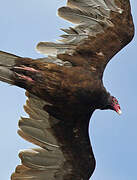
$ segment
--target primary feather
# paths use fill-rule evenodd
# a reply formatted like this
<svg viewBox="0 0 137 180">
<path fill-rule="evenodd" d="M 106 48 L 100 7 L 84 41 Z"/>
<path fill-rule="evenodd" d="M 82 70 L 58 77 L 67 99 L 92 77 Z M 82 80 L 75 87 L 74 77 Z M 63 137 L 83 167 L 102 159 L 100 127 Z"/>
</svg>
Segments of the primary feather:
<svg viewBox="0 0 137 180">
<path fill-rule="evenodd" d="M 52 45 L 47 43 L 49 42 L 45 42 L 45 46 L 44 48 L 44 43 L 39 43 L 37 46 L 37 50 L 41 53 L 48 55 L 46 54 L 53 53 L 55 56 L 55 46 L 56 48 L 56 54 L 60 53 L 58 52 L 59 49 L 61 54 L 61 45 L 62 47 L 62 51 L 66 50 L 70 50 L 70 47 L 73 51 L 73 48 L 71 48 L 72 44 L 75 45 L 82 40 L 89 37 L 88 36 L 88 35 L 95 36 L 99 33 L 104 31 L 105 27 L 112 26 L 113 26 L 113 24 L 110 19 L 110 11 L 114 11 L 120 13 L 122 13 L 122 9 L 118 8 L 114 1 L 109 1 L 99 0 L 101 1 L 89 0 L 85 1 L 81 0 L 69 0 L 66 7 L 59 8 L 58 13 L 59 16 L 77 25 L 76 27 L 64 31 L 68 34 L 67 35 L 63 35 L 61 36 L 65 39 L 60 41 L 64 42 L 68 44 L 56 44 L 56 47 L 54 42 Z M 65 47 L 62 46 L 64 45 Z M 44 51 L 45 48 L 45 53 Z"/>
<path fill-rule="evenodd" d="M 88 132 L 89 121 L 92 114 L 96 109 L 110 109 L 114 110 L 120 114 L 121 110 L 117 100 L 107 92 L 103 84 L 102 79 L 104 70 L 107 64 L 113 56 L 132 40 L 134 33 L 134 27 L 131 14 L 129 0 L 68 0 L 67 6 L 63 7 L 58 10 L 58 14 L 64 19 L 76 24 L 76 26 L 61 30 L 66 33 L 61 36 L 60 43 L 46 42 L 39 42 L 36 48 L 39 52 L 47 55 L 47 57 L 34 60 L 30 58 L 23 58 L 7 53 L 0 51 L 0 80 L 10 84 L 18 86 L 27 90 L 26 95 L 28 99 L 24 108 L 29 116 L 28 118 L 22 117 L 19 121 L 19 128 L 18 132 L 20 136 L 40 147 L 30 150 L 24 150 L 19 153 L 22 165 L 18 165 L 11 177 L 12 180 L 26 180 L 30 179 L 37 180 L 88 180 L 92 174 L 95 168 L 95 158 L 90 143 Z"/>
</svg>

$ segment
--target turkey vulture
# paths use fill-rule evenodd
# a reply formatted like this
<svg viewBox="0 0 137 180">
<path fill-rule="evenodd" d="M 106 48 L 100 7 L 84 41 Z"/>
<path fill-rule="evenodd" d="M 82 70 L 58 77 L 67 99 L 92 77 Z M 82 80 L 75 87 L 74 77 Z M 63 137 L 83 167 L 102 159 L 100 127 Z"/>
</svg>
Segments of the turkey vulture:
<svg viewBox="0 0 137 180">
<path fill-rule="evenodd" d="M 28 99 L 24 108 L 30 118 L 21 117 L 19 124 L 19 135 L 29 141 L 41 147 L 30 150 L 21 151 L 19 155 L 23 164 L 16 167 L 16 171 L 11 176 L 11 180 L 25 180 L 29 179 L 38 180 L 88 180 L 94 171 L 95 165 L 95 160 L 90 143 L 88 133 L 88 127 L 90 118 L 93 112 L 97 109 L 111 109 L 120 114 L 121 112 L 117 99 L 108 93 L 103 85 L 102 79 L 104 70 L 107 64 L 112 57 L 132 40 L 134 33 L 134 27 L 130 10 L 130 5 L 128 0 L 68 0 L 66 7 L 62 7 L 58 11 L 59 16 L 77 25 L 66 29 L 62 29 L 65 33 L 59 43 L 41 42 L 37 45 L 37 51 L 43 54 L 47 55 L 47 57 L 34 60 L 30 58 L 23 58 L 15 55 L 0 51 L 0 80 L 10 84 L 18 86 L 27 90 L 26 95 Z"/>
</svg>

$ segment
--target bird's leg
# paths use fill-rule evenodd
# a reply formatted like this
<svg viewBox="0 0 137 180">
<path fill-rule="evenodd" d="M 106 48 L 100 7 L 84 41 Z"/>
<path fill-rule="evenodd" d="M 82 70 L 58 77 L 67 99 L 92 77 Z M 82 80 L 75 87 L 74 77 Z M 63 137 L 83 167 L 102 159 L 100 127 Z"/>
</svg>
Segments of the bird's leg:
<svg viewBox="0 0 137 180">
<path fill-rule="evenodd" d="M 0 81 L 2 81 L 8 83 L 12 85 L 16 85 L 23 88 L 27 89 L 26 87 L 32 86 L 37 80 L 37 84 L 38 83 L 42 81 L 42 72 L 39 68 L 37 64 L 38 63 L 33 62 L 33 60 L 28 58 L 21 58 L 14 55 L 3 52 L 0 52 Z"/>
<path fill-rule="evenodd" d="M 37 72 L 39 71 L 31 67 L 28 67 L 23 65 L 19 67 L 17 66 L 13 67 L 16 69 L 24 70 L 32 72 Z"/>
<path fill-rule="evenodd" d="M 28 76 L 30 76 L 31 73 L 34 77 L 35 74 L 40 72 L 41 71 L 34 69 L 36 68 L 28 67 L 23 65 L 21 66 L 16 66 L 11 69 L 15 72 L 15 75 L 20 79 L 27 81 L 31 83 L 34 83 L 35 82 L 33 78 Z M 29 75 L 26 74 L 30 73 L 29 74 Z"/>
<path fill-rule="evenodd" d="M 19 78 L 20 79 L 26 80 L 27 81 L 33 83 L 35 81 L 33 79 L 27 76 L 19 74 L 20 73 L 15 73 Z"/>
<path fill-rule="evenodd" d="M 0 81 L 2 81 L 12 85 L 16 85 L 17 86 L 25 89 L 31 93 L 41 98 L 45 99 L 55 97 L 57 97 L 63 94 L 62 92 L 61 85 L 63 79 L 64 81 L 64 74 L 67 72 L 65 71 L 67 68 L 53 64 L 55 63 L 42 62 L 38 59 L 34 60 L 29 58 L 23 58 L 4 52 L 0 51 Z"/>
</svg>

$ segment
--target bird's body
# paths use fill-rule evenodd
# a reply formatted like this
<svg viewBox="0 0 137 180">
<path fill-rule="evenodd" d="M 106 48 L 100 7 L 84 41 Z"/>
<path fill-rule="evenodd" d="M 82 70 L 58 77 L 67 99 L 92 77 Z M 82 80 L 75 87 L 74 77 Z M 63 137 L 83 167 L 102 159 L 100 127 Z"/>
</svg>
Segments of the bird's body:
<svg viewBox="0 0 137 180">
<path fill-rule="evenodd" d="M 40 63 L 39 60 L 34 61 L 30 59 L 24 59 L 24 63 L 23 64 L 23 59 L 18 59 L 21 63 L 13 68 L 13 71 L 17 73 L 16 75 L 15 73 L 15 84 L 30 91 L 32 93 L 36 95 L 39 95 L 39 97 L 52 103 L 63 104 L 63 106 L 69 104 L 71 102 L 70 106 L 77 105 L 89 107 L 91 110 L 91 107 L 96 109 L 106 104 L 104 96 L 108 97 L 108 94 L 105 89 L 101 80 L 95 72 L 88 69 L 86 69 L 82 67 L 65 67 L 59 66 L 55 64 L 49 63 Z M 25 81 L 24 82 L 24 78 L 19 78 L 18 74 L 23 75 L 23 72 L 26 77 Z M 25 67 L 29 67 L 35 69 L 31 71 Z M 27 79 L 27 77 L 31 78 L 32 79 Z M 24 66 L 24 69 L 20 67 Z M 101 100 L 102 102 L 104 104 L 101 104 Z"/>
<path fill-rule="evenodd" d="M 102 78 L 104 70 L 108 62 L 115 54 L 132 40 L 134 33 L 134 28 L 131 15 L 129 1 L 127 0 L 112 1 L 108 0 L 98 0 L 97 2 L 93 0 L 68 0 L 67 7 L 63 7 L 59 9 L 59 15 L 65 19 L 77 24 L 76 28 L 62 29 L 67 35 L 63 35 L 62 43 L 40 42 L 37 46 L 37 50 L 42 53 L 49 55 L 48 57 L 34 60 L 29 58 L 23 58 L 0 51 L 0 80 L 10 84 L 18 86 L 27 90 L 26 94 L 28 98 L 26 105 L 24 109 L 29 114 L 29 118 L 22 118 L 19 122 L 19 129 L 18 133 L 25 139 L 41 147 L 40 149 L 34 149 L 30 151 L 22 151 L 19 155 L 22 161 L 22 165 L 17 167 L 16 171 L 12 176 L 13 180 L 21 179 L 25 180 L 29 179 L 38 180 L 88 180 L 94 171 L 95 165 L 95 161 L 88 134 L 89 121 L 92 114 L 96 109 L 111 109 L 121 113 L 119 104 L 116 99 L 107 92 L 103 84 Z"/>
</svg>

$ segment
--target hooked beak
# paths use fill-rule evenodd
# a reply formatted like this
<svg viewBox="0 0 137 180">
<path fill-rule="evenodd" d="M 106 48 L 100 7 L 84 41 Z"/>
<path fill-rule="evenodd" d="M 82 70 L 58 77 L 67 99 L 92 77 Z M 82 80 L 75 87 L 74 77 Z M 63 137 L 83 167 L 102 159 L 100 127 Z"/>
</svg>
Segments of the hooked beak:
<svg viewBox="0 0 137 180">
<path fill-rule="evenodd" d="M 120 116 L 122 113 L 121 109 L 117 110 L 119 111 L 116 111 Z"/>
<path fill-rule="evenodd" d="M 114 112 L 115 110 L 120 116 L 122 113 L 122 112 L 119 104 L 114 104 L 113 107 Z"/>
<path fill-rule="evenodd" d="M 114 97 L 112 97 L 112 102 L 111 106 L 114 111 L 116 111 L 120 116 L 122 113 L 122 112 L 119 104 L 116 98 Z"/>
</svg>

